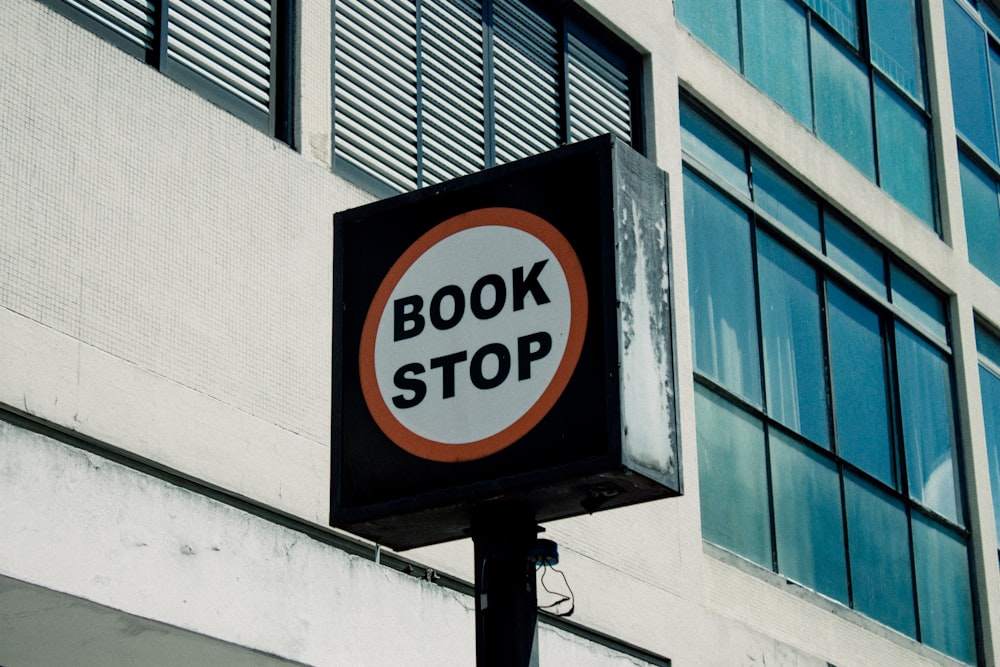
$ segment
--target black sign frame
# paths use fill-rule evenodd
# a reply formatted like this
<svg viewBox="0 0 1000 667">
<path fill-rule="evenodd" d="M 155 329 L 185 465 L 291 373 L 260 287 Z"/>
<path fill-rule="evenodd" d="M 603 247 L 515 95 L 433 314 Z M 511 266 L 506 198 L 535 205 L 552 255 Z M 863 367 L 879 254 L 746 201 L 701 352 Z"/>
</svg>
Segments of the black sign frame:
<svg viewBox="0 0 1000 667">
<path fill-rule="evenodd" d="M 399 550 L 467 537 L 473 511 L 484 505 L 504 503 L 529 509 L 541 522 L 682 493 L 676 429 L 664 435 L 664 447 L 672 448 L 672 469 L 662 471 L 633 464 L 623 447 L 621 358 L 615 217 L 620 203 L 616 190 L 623 170 L 619 164 L 645 160 L 608 135 L 337 214 L 334 219 L 333 387 L 330 524 Z M 425 460 L 402 450 L 379 430 L 360 395 L 357 355 L 361 327 L 375 291 L 396 259 L 427 230 L 460 213 L 495 206 L 517 208 L 541 217 L 559 230 L 572 245 L 586 274 L 589 314 L 583 352 L 566 389 L 538 425 L 507 449 L 475 461 L 450 464 Z M 663 178 L 650 189 L 663 198 L 652 205 L 666 208 L 666 179 L 662 172 L 646 170 L 646 180 Z M 664 379 L 676 387 L 675 377 Z"/>
</svg>

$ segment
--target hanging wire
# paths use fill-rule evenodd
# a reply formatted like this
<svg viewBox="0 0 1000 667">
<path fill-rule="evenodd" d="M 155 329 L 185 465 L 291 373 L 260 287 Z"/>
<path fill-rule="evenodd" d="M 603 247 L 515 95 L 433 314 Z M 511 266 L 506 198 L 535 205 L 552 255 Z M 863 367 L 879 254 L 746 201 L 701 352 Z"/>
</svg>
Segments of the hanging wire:
<svg viewBox="0 0 1000 667">
<path fill-rule="evenodd" d="M 558 598 L 552 603 L 545 605 L 540 605 L 537 609 L 546 611 L 551 610 L 554 615 L 561 617 L 568 617 L 573 614 L 575 607 L 575 597 L 564 572 L 550 565 L 541 564 L 542 574 L 541 572 L 540 583 L 545 592 Z M 561 576 L 564 584 L 568 592 L 568 595 L 556 592 L 548 588 L 545 582 L 546 575 L 550 569 Z M 568 610 L 564 612 L 557 612 L 553 609 L 564 602 L 569 602 L 570 606 Z"/>
</svg>

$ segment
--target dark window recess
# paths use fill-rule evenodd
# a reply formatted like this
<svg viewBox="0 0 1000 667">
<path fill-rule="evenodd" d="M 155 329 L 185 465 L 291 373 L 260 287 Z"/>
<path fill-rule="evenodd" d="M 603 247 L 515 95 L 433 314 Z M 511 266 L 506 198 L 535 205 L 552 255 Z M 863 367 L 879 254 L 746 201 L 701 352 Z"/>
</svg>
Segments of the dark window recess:
<svg viewBox="0 0 1000 667">
<path fill-rule="evenodd" d="M 611 132 L 642 150 L 638 55 L 586 15 L 570 6 L 515 0 L 335 0 L 334 5 L 333 102 L 334 168 L 380 193 L 406 191 L 549 150 L 560 145 Z"/>
<path fill-rule="evenodd" d="M 291 144 L 290 45 L 287 32 L 291 23 L 291 0 L 46 0 L 49 5 L 90 30 L 263 131 Z"/>
</svg>

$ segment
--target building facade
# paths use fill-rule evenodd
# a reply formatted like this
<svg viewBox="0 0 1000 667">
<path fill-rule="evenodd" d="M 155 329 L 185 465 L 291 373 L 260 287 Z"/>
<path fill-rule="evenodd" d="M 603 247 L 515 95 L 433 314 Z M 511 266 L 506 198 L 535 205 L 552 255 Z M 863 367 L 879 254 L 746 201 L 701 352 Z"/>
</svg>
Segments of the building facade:
<svg viewBox="0 0 1000 667">
<path fill-rule="evenodd" d="M 557 603 L 539 624 L 539 658 L 543 665 L 997 665 L 1000 638 L 1000 9 L 986 0 L 416 0 L 5 0 L 0 15 L 0 664 L 469 665 L 475 656 L 472 548 L 468 539 L 398 554 L 329 528 L 332 375 L 333 213 L 609 132 L 635 147 L 668 174 L 683 497 L 549 523 L 545 535 L 560 544 L 562 577 L 546 569 L 539 604 Z"/>
</svg>

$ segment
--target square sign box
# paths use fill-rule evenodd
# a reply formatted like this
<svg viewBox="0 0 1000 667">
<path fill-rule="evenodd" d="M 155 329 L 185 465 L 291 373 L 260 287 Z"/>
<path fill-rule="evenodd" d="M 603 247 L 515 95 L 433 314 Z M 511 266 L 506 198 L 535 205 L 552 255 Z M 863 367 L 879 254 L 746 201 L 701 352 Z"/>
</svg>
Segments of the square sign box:
<svg viewBox="0 0 1000 667">
<path fill-rule="evenodd" d="M 668 238 L 668 176 L 623 143 L 608 135 L 335 215 L 331 524 L 398 550 L 467 537 L 473 512 L 479 507 L 505 503 L 530 510 L 539 522 L 681 494 L 681 473 L 676 424 L 674 336 Z"/>
</svg>

